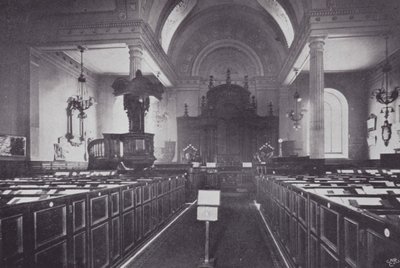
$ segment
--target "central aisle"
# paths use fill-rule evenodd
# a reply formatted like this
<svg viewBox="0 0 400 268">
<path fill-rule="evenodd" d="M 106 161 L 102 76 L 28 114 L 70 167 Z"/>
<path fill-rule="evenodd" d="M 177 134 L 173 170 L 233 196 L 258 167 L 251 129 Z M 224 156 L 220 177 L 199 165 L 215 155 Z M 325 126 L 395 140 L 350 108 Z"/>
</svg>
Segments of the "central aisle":
<svg viewBox="0 0 400 268">
<path fill-rule="evenodd" d="M 219 211 L 219 221 L 210 223 L 210 255 L 216 259 L 216 263 L 215 267 L 222 268 L 267 268 L 269 267 L 278 268 L 282 267 L 276 253 L 271 240 L 261 230 L 261 219 L 252 200 L 246 196 L 228 196 L 223 194 Z M 196 206 L 194 206 L 186 213 L 165 232 L 148 248 L 128 265 L 125 267 L 134 268 L 193 268 L 197 267 L 204 256 L 205 223 L 196 220 Z"/>
</svg>

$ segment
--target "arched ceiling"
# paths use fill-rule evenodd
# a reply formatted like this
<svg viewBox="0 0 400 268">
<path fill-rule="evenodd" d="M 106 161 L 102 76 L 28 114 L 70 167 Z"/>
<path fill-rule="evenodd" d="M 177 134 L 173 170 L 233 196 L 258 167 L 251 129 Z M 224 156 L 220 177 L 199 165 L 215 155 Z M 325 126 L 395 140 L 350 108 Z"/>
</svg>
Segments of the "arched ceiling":
<svg viewBox="0 0 400 268">
<path fill-rule="evenodd" d="M 172 10 L 168 16 L 161 30 L 161 44 L 165 52 L 167 52 L 172 39 L 175 32 L 183 21 L 188 15 L 195 6 L 197 4 L 197 0 L 186 0 L 184 1 L 180 1 Z"/>
<path fill-rule="evenodd" d="M 227 69 L 231 70 L 231 78 L 234 80 L 242 80 L 246 74 L 259 74 L 260 71 L 254 59 L 250 58 L 242 51 L 234 47 L 222 47 L 214 50 L 205 57 L 200 64 L 198 69 L 194 75 L 204 77 L 214 76 L 215 80 L 225 80 L 226 76 Z"/>
<path fill-rule="evenodd" d="M 291 21 L 286 11 L 278 1 L 264 0 L 257 0 L 260 5 L 270 14 L 279 26 L 285 38 L 286 42 L 290 48 L 294 38 L 294 29 Z"/>
<path fill-rule="evenodd" d="M 221 40 L 225 40 L 225 47 L 230 48 L 240 46 L 239 50 L 244 55 L 256 55 L 257 61 L 261 62 L 261 66 L 256 73 L 249 73 L 244 75 L 275 75 L 279 70 L 288 50 L 285 43 L 281 41 L 284 38 L 279 28 L 268 15 L 265 11 L 256 10 L 247 6 L 239 5 L 219 5 L 219 6 L 206 9 L 187 17 L 175 33 L 169 49 L 168 54 L 178 73 L 185 76 L 190 76 L 194 74 L 195 61 L 207 63 L 198 57 L 207 57 L 207 54 L 201 54 L 205 47 L 215 44 L 215 49 L 222 51 L 219 44 Z M 226 62 L 227 68 L 231 62 Z M 212 47 L 208 52 L 213 52 Z M 232 61 L 237 61 L 237 59 L 232 58 Z"/>
<path fill-rule="evenodd" d="M 294 40 L 295 28 L 298 24 L 301 13 L 295 11 L 290 0 L 225 0 L 221 1 L 211 0 L 169 0 L 162 6 L 155 0 L 152 9 L 149 14 L 148 23 L 155 32 L 162 46 L 175 66 L 178 74 L 185 76 L 205 76 L 205 70 L 212 70 L 210 63 L 217 64 L 216 59 L 220 60 L 219 65 L 232 68 L 242 62 L 241 72 L 249 72 L 244 75 L 264 76 L 276 75 L 279 71 L 288 52 L 288 48 Z M 301 4 L 297 3 L 296 8 Z"/>
</svg>

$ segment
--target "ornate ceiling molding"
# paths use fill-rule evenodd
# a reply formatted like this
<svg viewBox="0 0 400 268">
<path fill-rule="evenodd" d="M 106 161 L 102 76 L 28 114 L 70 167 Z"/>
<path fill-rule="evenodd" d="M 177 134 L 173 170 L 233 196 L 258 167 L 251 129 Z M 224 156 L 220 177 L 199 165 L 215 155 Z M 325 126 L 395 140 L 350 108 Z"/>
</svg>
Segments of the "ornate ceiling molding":
<svg viewBox="0 0 400 268">
<path fill-rule="evenodd" d="M 111 39 L 116 37 L 116 34 L 118 39 L 128 39 L 132 38 L 132 33 L 141 34 L 142 30 L 143 21 L 139 20 L 133 21 L 117 22 L 107 23 L 85 24 L 63 26 L 59 27 L 57 33 L 58 39 L 63 41 L 67 41 L 74 40 L 78 37 L 84 40 L 94 36 L 97 39 L 104 39 L 104 37 Z M 128 38 L 127 34 L 131 35 Z"/>
<path fill-rule="evenodd" d="M 271 15 L 279 26 L 285 37 L 288 47 L 290 47 L 294 39 L 294 28 L 292 24 L 292 22 L 288 15 L 286 11 L 278 1 L 264 0 L 257 0 L 260 5 Z"/>
<path fill-rule="evenodd" d="M 172 84 L 176 84 L 178 76 L 173 67 L 168 56 L 166 54 L 158 41 L 155 37 L 153 32 L 150 27 L 147 23 L 142 23 L 142 38 L 144 42 L 145 46 L 155 61 L 160 67 Z"/>
<path fill-rule="evenodd" d="M 172 55 L 173 52 L 185 36 L 191 38 L 201 30 L 208 29 L 209 35 L 213 35 L 211 26 L 219 25 L 219 26 L 223 25 L 227 32 L 235 32 L 236 28 L 242 28 L 245 24 L 247 28 L 246 32 L 251 31 L 253 32 L 258 31 L 257 35 L 259 36 L 263 35 L 263 42 L 272 45 L 276 48 L 279 46 L 281 48 L 279 51 L 280 56 L 288 51 L 284 36 L 279 26 L 266 10 L 260 7 L 260 11 L 248 6 L 236 4 L 235 5 L 221 4 L 211 8 L 210 7 L 193 14 L 186 18 L 175 33 L 167 53 L 168 55 Z M 220 31 L 223 36 L 227 35 L 223 29 Z M 233 31 L 229 28 L 234 28 Z M 261 41 L 259 40 L 251 40 L 254 41 Z M 274 43 L 280 43 L 279 45 Z"/>
<path fill-rule="evenodd" d="M 186 17 L 195 6 L 197 4 L 197 0 L 183 0 L 178 2 L 168 16 L 162 27 L 161 34 L 161 44 L 165 52 L 167 52 L 172 39 L 175 32 L 179 26 Z"/>
<path fill-rule="evenodd" d="M 240 43 L 246 45 L 238 51 L 247 51 L 253 60 L 255 66 L 260 71 L 257 73 L 269 76 L 275 76 L 278 72 L 286 56 L 287 49 L 281 43 L 273 38 L 277 35 L 272 35 L 261 26 L 264 24 L 257 24 L 260 18 L 254 18 L 250 21 L 242 20 L 239 22 L 232 19 L 226 19 L 220 16 L 211 16 L 213 17 L 201 24 L 196 23 L 180 31 L 178 35 L 185 38 L 175 39 L 175 44 L 171 47 L 169 55 L 173 63 L 177 67 L 176 71 L 184 76 L 189 76 L 193 74 L 199 74 L 198 69 L 197 64 L 200 53 L 212 43 L 226 42 L 227 48 L 232 48 L 230 43 L 238 44 Z"/>
<path fill-rule="evenodd" d="M 263 65 L 256 52 L 249 46 L 239 41 L 231 39 L 224 39 L 220 40 L 210 43 L 201 50 L 196 57 L 193 63 L 191 70 L 191 76 L 199 76 L 199 72 L 201 65 L 206 57 L 211 53 L 216 50 L 220 48 L 234 48 L 244 53 L 253 63 L 256 68 L 256 74 L 254 75 L 260 76 L 264 76 L 264 70 Z"/>
<path fill-rule="evenodd" d="M 291 79 L 295 74 L 294 70 L 293 70 L 296 63 L 304 52 L 306 46 L 309 39 L 310 33 L 310 28 L 309 19 L 307 15 L 303 20 L 299 27 L 298 32 L 296 36 L 293 44 L 290 50 L 289 49 L 289 54 L 280 71 L 278 77 L 278 81 L 282 84 L 288 84 Z M 301 71 L 301 68 L 298 69 Z"/>
<path fill-rule="evenodd" d="M 61 69 L 73 77 L 78 77 L 80 73 L 80 63 L 76 61 L 64 53 L 62 52 L 41 53 L 36 50 L 33 50 L 37 52 L 35 52 L 35 56 L 40 58 L 38 59 L 43 60 Z M 85 68 L 84 72 L 87 79 L 87 83 L 90 87 L 94 88 L 96 86 L 95 81 L 95 79 L 96 75 Z"/>
</svg>

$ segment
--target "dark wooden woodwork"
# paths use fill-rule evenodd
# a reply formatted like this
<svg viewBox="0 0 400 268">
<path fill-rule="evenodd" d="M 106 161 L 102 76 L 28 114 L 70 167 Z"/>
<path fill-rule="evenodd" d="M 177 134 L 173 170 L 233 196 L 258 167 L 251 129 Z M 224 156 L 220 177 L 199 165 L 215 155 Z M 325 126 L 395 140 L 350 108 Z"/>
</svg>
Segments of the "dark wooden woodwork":
<svg viewBox="0 0 400 268">
<path fill-rule="evenodd" d="M 284 253 L 293 267 L 350 267 L 355 268 L 390 267 L 388 262 L 400 254 L 400 232 L 398 216 L 400 212 L 399 194 L 393 194 L 398 188 L 398 178 L 388 176 L 384 177 L 363 173 L 354 173 L 351 178 L 341 174 L 335 174 L 328 177 L 303 176 L 291 177 L 268 175 L 260 175 L 257 179 L 257 199 L 261 206 L 261 211 L 282 248 Z M 364 186 L 371 190 L 367 193 L 361 194 L 354 189 L 362 190 Z M 378 203 L 373 204 L 366 199 L 379 199 Z M 365 204 L 358 204 L 356 200 L 364 200 Z M 349 197 L 349 204 L 343 201 Z"/>
<path fill-rule="evenodd" d="M 245 88 L 238 85 L 228 83 L 214 87 L 212 86 L 207 93 L 207 97 L 202 99 L 201 115 L 196 117 L 192 117 L 185 113 L 185 115 L 177 118 L 178 140 L 178 161 L 183 162 L 193 161 L 214 162 L 223 164 L 232 165 L 243 162 L 251 162 L 255 154 L 261 146 L 267 142 L 273 146 L 277 153 L 278 143 L 278 117 L 272 115 L 264 116 L 257 115 L 255 99 L 250 97 L 250 92 Z M 184 149 L 191 145 L 198 150 L 198 155 L 191 159 L 184 153 Z"/>
<path fill-rule="evenodd" d="M 2 158 L 0 158 L 0 179 L 3 178 L 11 178 L 25 175 L 29 173 L 29 165 L 28 161 L 22 160 L 10 160 Z"/>
<path fill-rule="evenodd" d="M 142 133 L 126 133 L 122 134 L 103 134 L 104 139 L 97 139 L 90 142 L 88 146 L 89 156 L 89 162 L 88 169 L 98 169 L 103 170 L 116 169 L 121 167 L 131 169 L 142 169 L 151 165 L 155 161 L 153 144 L 154 134 Z"/>
<path fill-rule="evenodd" d="M 81 176 L 77 175 L 73 176 L 26 178 L 22 180 L 5 180 L 0 182 L 0 267 L 117 267 L 153 234 L 183 206 L 185 201 L 185 179 L 183 175 L 166 176 L 159 174 L 155 177 L 146 176 L 142 173 L 139 178 L 132 175 L 124 177 L 123 182 L 119 176 L 101 175 L 90 177 L 84 171 Z M 7 202 L 16 198 L 35 198 L 36 201 L 8 205 Z M 165 187 L 158 195 L 154 189 L 158 189 L 158 185 L 167 185 L 172 187 Z M 61 194 L 61 191 L 71 190 L 70 194 Z M 171 203 L 175 204 L 174 211 L 169 208 Z M 148 177 L 145 181 L 138 179 L 143 176 Z M 86 191 L 78 194 L 76 190 Z M 182 197 L 176 200 L 176 196 Z"/>
</svg>

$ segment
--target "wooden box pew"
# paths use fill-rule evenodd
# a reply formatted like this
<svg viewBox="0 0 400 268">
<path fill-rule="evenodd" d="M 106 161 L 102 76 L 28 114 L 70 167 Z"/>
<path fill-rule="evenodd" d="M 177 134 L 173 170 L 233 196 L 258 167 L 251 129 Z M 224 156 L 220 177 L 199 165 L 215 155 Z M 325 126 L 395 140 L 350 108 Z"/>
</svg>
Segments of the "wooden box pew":
<svg viewBox="0 0 400 268">
<path fill-rule="evenodd" d="M 399 207 L 395 208 L 387 205 L 383 202 L 385 196 L 379 197 L 374 196 L 366 197 L 353 196 L 351 197 L 329 197 L 312 193 L 308 193 L 310 222 L 309 226 L 310 234 L 310 246 L 309 259 L 316 261 L 311 267 L 375 267 L 384 266 L 386 260 L 379 257 L 385 250 L 389 259 L 391 253 L 395 256 L 400 253 L 400 227 L 387 220 L 381 218 L 369 209 L 378 209 L 383 215 L 396 213 L 400 213 Z M 390 235 L 385 238 L 385 230 L 389 230 Z M 362 256 L 370 256 L 368 259 L 362 258 Z"/>
<path fill-rule="evenodd" d="M 99 182 L 94 178 L 84 178 L 82 185 L 74 185 L 68 176 L 62 179 L 56 178 L 57 185 L 50 179 L 43 185 L 35 186 L 31 180 L 31 185 L 23 185 L 18 187 L 18 181 L 13 181 L 15 188 L 4 188 L 0 191 L 10 191 L 5 194 L 0 194 L 0 199 L 3 203 L 0 212 L 0 267 L 113 267 L 117 266 L 154 232 L 184 205 L 185 187 L 185 180 L 183 175 L 174 177 L 161 177 L 139 182 L 133 177 L 126 181 L 117 184 L 113 178 Z M 11 199 L 19 199 L 15 204 L 7 205 Z"/>
<path fill-rule="evenodd" d="M 384 202 L 377 202 L 376 197 L 381 199 L 377 201 L 384 201 L 386 197 L 397 198 L 397 196 L 386 191 L 395 190 L 395 187 L 377 188 L 380 194 L 370 193 L 370 195 L 348 194 L 345 188 L 322 186 L 322 192 L 313 192 L 318 186 L 310 187 L 287 178 L 286 183 L 281 176 L 275 181 L 273 177 L 258 178 L 257 187 L 258 185 L 257 197 L 261 205 L 261 209 L 288 254 L 294 263 L 300 267 L 378 267 L 378 261 L 386 261 L 382 258 L 392 255 L 397 256 L 400 251 L 400 242 L 398 220 L 399 210 L 397 206 L 388 205 Z M 370 202 L 366 202 L 364 198 L 371 198 Z M 361 258 L 367 254 L 372 257 Z M 377 206 L 371 206 L 372 200 Z M 389 232 L 389 236 L 385 236 L 385 232 Z"/>
</svg>

